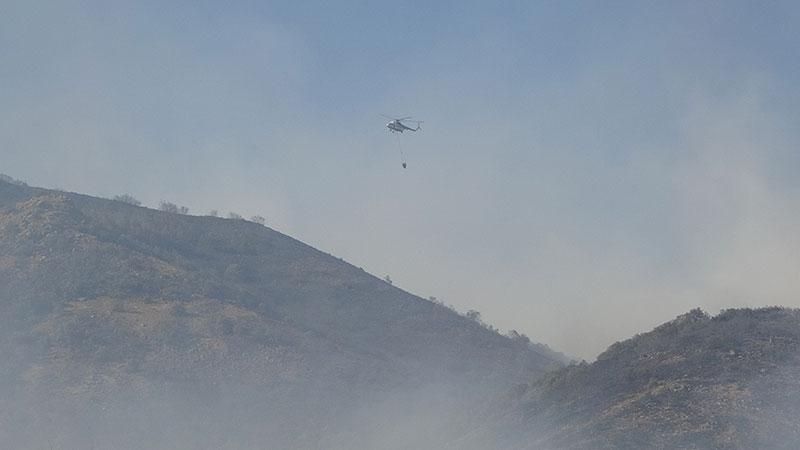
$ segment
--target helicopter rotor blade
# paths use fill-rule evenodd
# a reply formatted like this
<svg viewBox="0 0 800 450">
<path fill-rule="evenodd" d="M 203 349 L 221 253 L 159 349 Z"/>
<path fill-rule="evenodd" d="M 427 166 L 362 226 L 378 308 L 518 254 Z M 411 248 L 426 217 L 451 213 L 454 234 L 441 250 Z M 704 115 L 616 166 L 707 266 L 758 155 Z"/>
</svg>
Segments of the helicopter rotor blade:
<svg viewBox="0 0 800 450">
<path fill-rule="evenodd" d="M 420 124 L 418 123 L 423 123 L 423 121 L 417 120 L 411 120 L 414 116 L 410 116 L 399 118 L 394 117 L 383 114 L 379 115 L 390 120 L 401 122 L 405 121 L 406 122 L 415 123 Z"/>
</svg>

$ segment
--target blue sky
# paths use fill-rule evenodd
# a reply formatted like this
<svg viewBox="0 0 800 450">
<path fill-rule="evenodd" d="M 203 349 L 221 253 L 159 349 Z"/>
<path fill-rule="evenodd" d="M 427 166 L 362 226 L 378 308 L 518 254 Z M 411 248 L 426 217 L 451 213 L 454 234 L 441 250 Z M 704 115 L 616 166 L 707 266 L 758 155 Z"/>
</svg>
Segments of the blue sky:
<svg viewBox="0 0 800 450">
<path fill-rule="evenodd" d="M 36 184 L 106 196 L 129 192 L 151 206 L 168 199 L 201 214 L 211 209 L 266 216 L 270 225 L 381 276 L 389 273 L 398 285 L 423 296 L 434 295 L 461 310 L 475 308 L 501 329 L 513 328 L 571 354 L 591 358 L 609 344 L 698 306 L 708 309 L 773 304 L 800 306 L 800 150 L 800 94 L 795 84 L 800 77 L 800 9 L 795 2 L 302 2 L 45 2 L 0 0 L 0 171 Z M 421 134 L 388 136 L 381 114 L 412 115 L 425 121 Z M 410 168 L 401 169 L 398 145 L 404 149 Z"/>
</svg>

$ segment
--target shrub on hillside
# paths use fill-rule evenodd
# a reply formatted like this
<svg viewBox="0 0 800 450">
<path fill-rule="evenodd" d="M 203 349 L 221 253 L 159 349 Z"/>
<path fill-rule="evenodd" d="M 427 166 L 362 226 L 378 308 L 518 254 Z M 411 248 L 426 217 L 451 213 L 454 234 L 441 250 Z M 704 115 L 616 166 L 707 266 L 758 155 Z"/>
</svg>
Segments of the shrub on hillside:
<svg viewBox="0 0 800 450">
<path fill-rule="evenodd" d="M 159 205 L 159 210 L 166 212 L 178 214 L 188 214 L 189 210 L 188 207 L 183 206 L 179 206 L 171 202 L 161 201 Z"/>
<path fill-rule="evenodd" d="M 120 202 L 121 202 L 135 206 L 141 206 L 141 202 L 130 194 L 121 194 L 123 195 L 118 195 L 113 197 L 113 200 Z"/>
</svg>

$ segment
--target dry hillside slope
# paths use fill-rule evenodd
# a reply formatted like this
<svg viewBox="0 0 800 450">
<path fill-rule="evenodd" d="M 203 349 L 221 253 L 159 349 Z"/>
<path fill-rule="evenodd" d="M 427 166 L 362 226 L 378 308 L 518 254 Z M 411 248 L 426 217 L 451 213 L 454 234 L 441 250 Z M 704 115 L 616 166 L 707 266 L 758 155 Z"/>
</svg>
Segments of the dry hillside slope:
<svg viewBox="0 0 800 450">
<path fill-rule="evenodd" d="M 778 448 L 795 449 L 800 441 L 800 311 L 775 307 L 759 309 L 731 309 L 712 317 L 699 310 L 694 310 L 649 332 L 613 345 L 592 364 L 573 365 L 546 375 L 525 387 L 521 387 L 493 408 L 493 412 L 465 442 L 484 442 L 494 448 L 523 449 L 773 449 Z"/>
<path fill-rule="evenodd" d="M 414 423 L 420 409 L 429 410 L 429 391 L 444 396 L 434 404 L 462 407 L 537 375 L 559 363 L 554 355 L 505 337 L 443 307 L 403 291 L 351 265 L 261 225 L 245 221 L 172 214 L 108 200 L 0 182 L 0 433 L 19 448 L 166 448 L 255 448 L 271 441 L 270 448 L 303 448 L 368 446 L 394 448 L 383 444 L 387 432 L 399 445 L 434 436 L 443 436 L 441 419 Z"/>
</svg>

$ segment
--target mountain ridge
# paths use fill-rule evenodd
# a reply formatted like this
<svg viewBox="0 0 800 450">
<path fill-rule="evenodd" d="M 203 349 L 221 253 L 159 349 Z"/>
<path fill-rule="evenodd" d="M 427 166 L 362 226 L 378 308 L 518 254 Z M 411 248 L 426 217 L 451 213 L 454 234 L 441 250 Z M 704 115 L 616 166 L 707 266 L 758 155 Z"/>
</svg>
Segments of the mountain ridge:
<svg viewBox="0 0 800 450">
<path fill-rule="evenodd" d="M 349 411 L 368 411 L 394 397 L 408 403 L 404 421 L 422 406 L 430 386 L 445 386 L 446 400 L 462 408 L 560 364 L 557 356 L 504 336 L 445 307 L 407 293 L 339 259 L 261 225 L 245 221 L 174 214 L 88 196 L 0 182 L 0 287 L 0 327 L 0 356 L 4 358 L 3 385 L 14 386 L 7 395 L 24 399 L 30 410 L 4 422 L 22 427 L 13 433 L 21 443 L 34 438 L 35 430 L 20 424 L 52 421 L 71 431 L 56 435 L 70 448 L 97 444 L 114 433 L 86 432 L 85 428 L 118 429 L 125 423 L 145 423 L 171 437 L 151 441 L 131 440 L 130 447 L 167 448 L 175 435 L 204 435 L 204 427 L 241 425 L 237 438 L 241 448 L 268 438 L 286 448 L 312 447 L 335 428 L 340 448 L 357 446 L 358 436 L 374 434 L 384 425 L 363 423 L 377 418 L 343 418 L 330 409 L 334 405 Z M 187 418 L 166 429 L 152 419 L 175 407 Z M 106 419 L 101 409 L 119 411 L 119 415 Z M 207 444 L 192 439 L 192 447 L 205 448 Z M 249 405 L 240 412 L 227 411 L 242 404 Z M 276 423 L 264 429 L 264 416 Z M 71 418 L 67 410 L 86 411 Z M 215 402 L 229 405 L 216 412 Z"/>
<path fill-rule="evenodd" d="M 714 317 L 695 309 L 653 329 L 612 345 L 591 364 L 584 362 L 553 371 L 536 380 L 517 388 L 484 417 L 483 431 L 471 435 L 474 440 L 492 443 L 492 448 L 535 449 L 604 449 L 671 448 L 708 449 L 795 448 L 800 436 L 800 310 L 777 307 L 726 309 Z"/>
<path fill-rule="evenodd" d="M 779 307 L 730 309 L 713 316 L 696 308 L 646 332 L 613 344 L 593 361 L 563 365 L 561 357 L 515 333 L 503 337 L 490 326 L 402 290 L 350 264 L 255 222 L 191 216 L 146 209 L 121 202 L 9 183 L 0 177 L 0 436 L 18 448 L 162 448 L 237 449 L 270 447 L 292 449 L 404 448 L 513 449 L 791 449 L 800 436 L 800 310 Z"/>
</svg>

